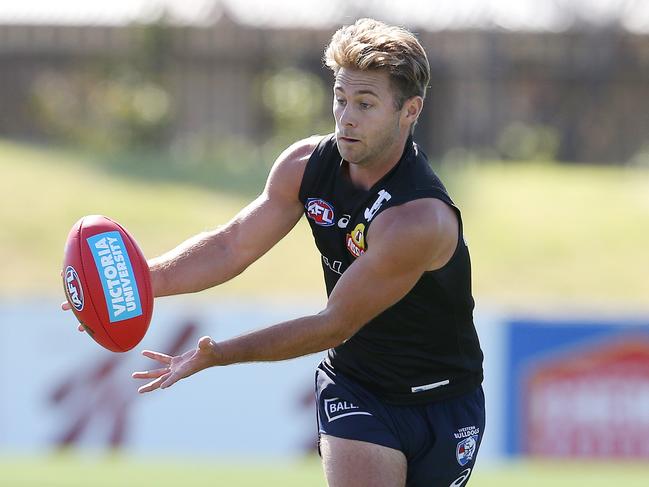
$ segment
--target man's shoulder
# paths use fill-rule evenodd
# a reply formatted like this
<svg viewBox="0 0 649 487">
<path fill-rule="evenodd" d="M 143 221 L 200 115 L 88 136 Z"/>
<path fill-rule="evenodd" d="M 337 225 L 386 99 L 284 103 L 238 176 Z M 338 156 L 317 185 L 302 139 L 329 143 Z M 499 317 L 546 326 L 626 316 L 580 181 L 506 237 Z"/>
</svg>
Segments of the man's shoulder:
<svg viewBox="0 0 649 487">
<path fill-rule="evenodd" d="M 384 254 L 388 253 L 390 258 L 400 257 L 394 264 L 405 265 L 409 262 L 414 266 L 424 265 L 426 270 L 432 270 L 440 268 L 449 261 L 455 250 L 458 240 L 458 220 L 452 208 L 446 203 L 439 199 L 433 198 L 422 198 L 391 207 L 379 214 L 368 231 L 367 240 L 371 247 L 379 244 Z M 412 249 L 412 251 L 403 253 L 403 249 Z"/>
<path fill-rule="evenodd" d="M 284 150 L 278 157 L 273 165 L 268 178 L 266 188 L 267 192 L 275 189 L 298 198 L 298 194 L 308 161 L 318 145 L 324 136 L 316 135 L 297 141 Z"/>
<path fill-rule="evenodd" d="M 283 162 L 285 162 L 290 165 L 297 164 L 297 165 L 306 164 L 313 153 L 322 140 L 329 136 L 323 135 L 312 135 L 312 136 L 296 141 L 284 150 L 278 159 Z"/>
<path fill-rule="evenodd" d="M 449 218 L 454 219 L 455 213 L 449 204 L 440 199 L 432 197 L 424 197 L 413 199 L 391 207 L 380 213 L 376 220 L 391 224 L 407 227 L 426 226 L 435 225 L 440 219 Z"/>
<path fill-rule="evenodd" d="M 371 228 L 373 234 L 392 235 L 401 235 L 423 241 L 435 241 L 444 235 L 453 236 L 457 233 L 457 216 L 451 207 L 445 202 L 436 198 L 421 198 L 406 202 L 402 204 L 388 208 L 379 214 Z"/>
</svg>

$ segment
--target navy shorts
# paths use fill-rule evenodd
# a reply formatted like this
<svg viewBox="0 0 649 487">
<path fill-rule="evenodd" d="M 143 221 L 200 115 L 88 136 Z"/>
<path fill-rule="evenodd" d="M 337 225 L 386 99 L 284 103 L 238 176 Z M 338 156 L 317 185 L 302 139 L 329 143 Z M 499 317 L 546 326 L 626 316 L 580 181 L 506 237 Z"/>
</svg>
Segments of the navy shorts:
<svg viewBox="0 0 649 487">
<path fill-rule="evenodd" d="M 485 403 L 482 387 L 462 396 L 422 405 L 402 406 L 387 404 L 352 380 L 336 372 L 335 376 L 327 371 L 321 363 L 316 372 L 316 394 L 319 437 L 323 434 L 341 438 L 363 441 L 388 447 L 403 452 L 407 460 L 407 487 L 464 487 L 472 471 L 482 439 L 485 425 Z"/>
</svg>

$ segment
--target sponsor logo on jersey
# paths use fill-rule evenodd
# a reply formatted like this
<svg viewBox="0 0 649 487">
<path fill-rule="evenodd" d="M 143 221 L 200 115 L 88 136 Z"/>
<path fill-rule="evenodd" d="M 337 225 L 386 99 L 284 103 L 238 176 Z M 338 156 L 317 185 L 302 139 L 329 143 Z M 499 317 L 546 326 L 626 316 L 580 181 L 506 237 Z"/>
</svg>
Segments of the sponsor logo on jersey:
<svg viewBox="0 0 649 487">
<path fill-rule="evenodd" d="M 351 215 L 345 214 L 338 220 L 337 226 L 338 224 L 338 227 L 343 229 L 347 227 L 350 221 L 351 217 Z"/>
<path fill-rule="evenodd" d="M 364 216 L 367 222 L 371 221 L 380 209 L 384 202 L 389 201 L 391 197 L 390 193 L 383 189 L 378 192 L 378 197 L 371 207 L 365 209 Z"/>
<path fill-rule="evenodd" d="M 346 246 L 348 250 L 354 257 L 358 257 L 364 253 L 366 248 L 364 235 L 365 227 L 364 223 L 359 223 L 352 231 L 346 235 Z"/>
<path fill-rule="evenodd" d="M 333 206 L 329 203 L 319 198 L 309 198 L 305 206 L 308 218 L 312 219 L 317 225 L 324 226 L 331 226 L 335 223 L 334 210 Z"/>
<path fill-rule="evenodd" d="M 475 454 L 477 448 L 478 440 L 478 435 L 474 435 L 466 438 L 462 440 L 457 444 L 456 453 L 456 457 L 458 462 L 460 466 L 464 466 L 472 460 Z"/>
<path fill-rule="evenodd" d="M 78 311 L 82 311 L 84 307 L 84 297 L 81 282 L 77 273 L 73 266 L 67 266 L 65 273 L 65 290 L 69 303 Z"/>
<path fill-rule="evenodd" d="M 465 482 L 468 478 L 471 472 L 471 468 L 467 468 L 461 472 L 458 478 L 449 485 L 449 487 L 461 487 L 466 484 L 465 483 Z"/>
<path fill-rule="evenodd" d="M 324 399 L 324 405 L 325 413 L 329 422 L 331 422 L 341 418 L 353 415 L 371 415 L 370 413 L 363 411 L 356 405 L 350 401 L 346 401 L 339 398 L 332 398 L 330 399 Z"/>
<path fill-rule="evenodd" d="M 110 322 L 117 322 L 140 316 L 143 312 L 140 302 L 137 284 L 127 250 L 120 233 L 116 231 L 112 231 L 95 235 L 86 239 L 91 250 L 103 289 Z"/>
<path fill-rule="evenodd" d="M 323 264 L 333 272 L 340 275 L 342 274 L 342 261 L 335 260 L 331 260 L 327 257 L 323 255 L 322 256 Z"/>
</svg>

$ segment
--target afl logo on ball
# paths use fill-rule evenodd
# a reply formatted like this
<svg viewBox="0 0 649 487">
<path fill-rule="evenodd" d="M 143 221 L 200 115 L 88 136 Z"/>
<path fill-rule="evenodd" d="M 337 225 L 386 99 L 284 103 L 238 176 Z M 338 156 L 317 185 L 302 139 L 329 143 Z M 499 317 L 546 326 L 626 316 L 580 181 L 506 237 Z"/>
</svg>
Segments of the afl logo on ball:
<svg viewBox="0 0 649 487">
<path fill-rule="evenodd" d="M 74 267 L 68 266 L 65 271 L 65 290 L 69 303 L 78 311 L 82 311 L 84 307 L 84 300 L 83 291 L 79 277 Z"/>
<path fill-rule="evenodd" d="M 324 226 L 332 226 L 335 222 L 333 205 L 319 198 L 309 198 L 305 206 L 307 216 L 314 221 L 317 225 Z"/>
</svg>

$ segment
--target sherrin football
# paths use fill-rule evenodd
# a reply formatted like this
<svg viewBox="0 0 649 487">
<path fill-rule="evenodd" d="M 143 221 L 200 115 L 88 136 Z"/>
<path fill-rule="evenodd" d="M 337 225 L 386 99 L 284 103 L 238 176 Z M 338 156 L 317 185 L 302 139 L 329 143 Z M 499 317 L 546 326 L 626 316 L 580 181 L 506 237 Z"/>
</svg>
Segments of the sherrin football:
<svg viewBox="0 0 649 487">
<path fill-rule="evenodd" d="M 107 349 L 116 352 L 125 352 L 136 346 L 146 334 L 153 313 L 153 296 L 149 270 L 146 259 L 133 238 L 120 224 L 104 216 L 91 215 L 82 217 L 71 229 L 65 245 L 62 277 L 66 297 L 77 319 L 96 342 Z"/>
</svg>

